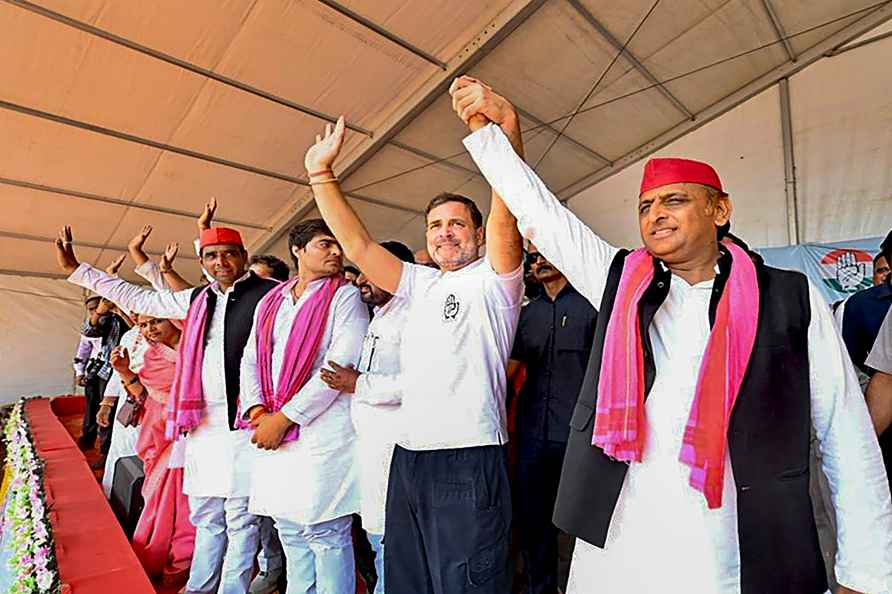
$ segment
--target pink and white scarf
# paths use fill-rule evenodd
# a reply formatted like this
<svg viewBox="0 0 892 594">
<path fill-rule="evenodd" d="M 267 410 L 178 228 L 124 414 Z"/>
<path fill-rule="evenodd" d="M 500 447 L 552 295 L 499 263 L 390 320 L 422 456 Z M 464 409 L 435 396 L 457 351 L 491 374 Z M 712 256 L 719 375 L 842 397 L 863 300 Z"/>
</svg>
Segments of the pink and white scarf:
<svg viewBox="0 0 892 594">
<path fill-rule="evenodd" d="M 732 256 L 731 272 L 719 302 L 699 372 L 695 395 L 683 439 L 680 460 L 691 467 L 690 486 L 704 493 L 709 508 L 721 507 L 727 445 L 727 433 L 731 415 L 754 346 L 759 314 L 759 289 L 755 268 L 748 254 L 728 240 L 723 244 Z M 598 387 L 598 396 L 592 444 L 599 447 L 610 457 L 619 461 L 642 462 L 646 422 L 644 401 L 645 391 L 643 351 L 638 305 L 654 274 L 653 258 L 643 247 L 629 254 L 625 261 L 614 304 L 607 326 Z"/>
</svg>

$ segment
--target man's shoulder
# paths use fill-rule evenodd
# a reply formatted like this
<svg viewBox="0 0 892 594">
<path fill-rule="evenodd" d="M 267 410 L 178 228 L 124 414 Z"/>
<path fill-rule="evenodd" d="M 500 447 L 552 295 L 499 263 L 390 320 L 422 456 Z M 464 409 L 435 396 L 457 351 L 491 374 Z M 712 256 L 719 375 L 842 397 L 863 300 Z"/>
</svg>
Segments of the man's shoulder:
<svg viewBox="0 0 892 594">
<path fill-rule="evenodd" d="M 846 309 L 861 307 L 869 303 L 884 299 L 887 300 L 892 298 L 892 291 L 888 285 L 879 285 L 856 292 L 849 297 L 846 302 Z"/>
<path fill-rule="evenodd" d="M 335 294 L 341 299 L 350 300 L 361 300 L 361 294 L 358 288 L 349 281 L 338 288 Z"/>
<path fill-rule="evenodd" d="M 763 278 L 775 283 L 792 284 L 799 286 L 800 288 L 807 289 L 809 284 L 807 275 L 801 271 L 773 267 L 762 264 L 756 268 L 761 270 L 761 274 Z"/>
<path fill-rule="evenodd" d="M 572 285 L 568 284 L 567 287 L 567 298 L 571 301 L 574 306 L 579 307 L 590 312 L 593 316 L 597 314 L 596 310 L 589 300 L 573 287 Z"/>
<path fill-rule="evenodd" d="M 264 294 L 277 287 L 281 286 L 282 282 L 272 279 L 261 277 L 251 272 L 248 277 L 244 279 L 241 283 L 237 284 L 236 287 L 241 287 L 244 292 L 255 292 L 260 294 Z"/>
</svg>

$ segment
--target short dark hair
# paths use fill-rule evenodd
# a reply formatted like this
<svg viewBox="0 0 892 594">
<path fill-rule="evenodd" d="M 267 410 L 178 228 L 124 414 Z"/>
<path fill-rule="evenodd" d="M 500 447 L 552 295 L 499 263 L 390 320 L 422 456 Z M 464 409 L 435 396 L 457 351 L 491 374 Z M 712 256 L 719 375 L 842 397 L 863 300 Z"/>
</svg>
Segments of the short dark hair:
<svg viewBox="0 0 892 594">
<path fill-rule="evenodd" d="M 354 266 L 350 265 L 346 265 L 342 268 L 344 273 L 350 272 L 357 276 L 361 273 L 360 272 L 359 269 Z"/>
<path fill-rule="evenodd" d="M 395 241 L 386 241 L 379 244 L 402 261 L 414 264 L 415 260 L 413 252 L 403 243 Z"/>
<path fill-rule="evenodd" d="M 425 219 L 433 209 L 443 204 L 451 202 L 457 202 L 465 205 L 469 212 L 475 229 L 483 226 L 483 218 L 481 213 L 475 202 L 471 199 L 462 195 L 445 192 L 434 197 L 428 204 L 425 210 Z"/>
<path fill-rule="evenodd" d="M 879 259 L 885 257 L 885 254 L 882 252 L 880 252 L 875 255 L 873 259 L 873 264 L 875 268 L 877 264 L 879 260 Z M 887 262 L 888 264 L 888 260 L 887 258 Z"/>
<path fill-rule="evenodd" d="M 288 280 L 290 276 L 290 269 L 286 262 L 273 255 L 267 254 L 255 255 L 250 258 L 249 263 L 249 267 L 255 264 L 262 264 L 270 269 L 272 278 L 284 282 Z"/>
<path fill-rule="evenodd" d="M 320 235 L 325 235 L 333 237 L 333 234 L 325 222 L 320 218 L 315 218 L 302 221 L 290 229 L 288 240 L 289 252 L 292 258 L 295 269 L 299 271 L 298 261 L 296 257 L 293 253 L 292 248 L 304 249 L 314 238 Z"/>
<path fill-rule="evenodd" d="M 84 303 L 85 307 L 89 305 L 92 301 L 99 301 L 103 298 L 99 295 L 91 295 L 84 300 Z"/>
</svg>

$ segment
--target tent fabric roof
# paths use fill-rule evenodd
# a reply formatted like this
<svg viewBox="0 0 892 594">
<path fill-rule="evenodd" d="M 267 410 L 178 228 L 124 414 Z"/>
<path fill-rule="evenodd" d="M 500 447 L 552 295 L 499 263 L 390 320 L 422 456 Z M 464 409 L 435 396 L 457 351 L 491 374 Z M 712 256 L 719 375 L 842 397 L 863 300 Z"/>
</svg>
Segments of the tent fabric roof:
<svg viewBox="0 0 892 594">
<path fill-rule="evenodd" d="M 745 100 L 839 46 L 879 26 L 892 16 L 892 3 L 873 0 L 697 0 L 602 2 L 591 0 L 514 0 L 429 2 L 422 0 L 214 0 L 131 2 L 124 0 L 4 0 L 0 5 L 0 77 L 9 83 L 0 88 L 0 203 L 6 216 L 0 222 L 0 271 L 43 274 L 58 273 L 49 242 L 62 224 L 73 225 L 80 258 L 105 266 L 146 222 L 156 228 L 146 247 L 157 254 L 167 242 L 195 236 L 194 218 L 211 195 L 220 201 L 219 220 L 240 227 L 251 250 L 287 254 L 284 238 L 291 223 L 315 213 L 304 178 L 303 154 L 326 119 L 344 113 L 351 127 L 338 171 L 351 200 L 376 237 L 401 239 L 419 247 L 423 227 L 419 220 L 426 201 L 441 191 L 462 192 L 487 207 L 489 189 L 460 145 L 466 130 L 451 112 L 445 90 L 454 75 L 467 72 L 488 82 L 520 107 L 528 160 L 561 198 L 569 198 Z M 180 264 L 194 277 L 198 260 L 184 248 Z"/>
</svg>

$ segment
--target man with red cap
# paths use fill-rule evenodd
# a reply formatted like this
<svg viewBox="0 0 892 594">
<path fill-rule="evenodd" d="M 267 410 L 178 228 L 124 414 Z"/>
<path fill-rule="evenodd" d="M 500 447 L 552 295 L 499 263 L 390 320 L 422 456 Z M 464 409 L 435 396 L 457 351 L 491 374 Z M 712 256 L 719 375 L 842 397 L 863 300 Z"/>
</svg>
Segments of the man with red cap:
<svg viewBox="0 0 892 594">
<path fill-rule="evenodd" d="M 244 594 L 248 591 L 259 537 L 258 518 L 248 512 L 253 451 L 250 432 L 237 429 L 241 358 L 251 330 L 255 307 L 268 291 L 280 284 L 276 281 L 261 278 L 246 270 L 247 256 L 240 233 L 236 229 L 217 227 L 202 230 L 200 236 L 201 267 L 215 279 L 210 285 L 174 292 L 156 292 L 108 275 L 85 263 L 79 263 L 72 248 L 71 230 L 67 226 L 56 241 L 57 259 L 72 283 L 89 289 L 134 312 L 164 318 L 186 320 L 178 353 L 176 376 L 168 405 L 167 433 L 171 437 L 185 435 L 183 447 L 184 471 L 184 491 L 189 497 L 192 523 L 196 526 L 195 552 L 185 593 Z"/>
<path fill-rule="evenodd" d="M 493 122 L 467 137 L 463 142 L 487 180 L 517 219 L 519 229 L 600 312 L 588 368 L 574 412 L 554 516 L 555 525 L 578 538 L 567 593 L 684 592 L 732 594 L 821 594 L 828 589 L 809 497 L 809 449 L 812 425 L 820 441 L 824 470 L 832 486 L 839 531 L 836 571 L 841 592 L 887 592 L 892 585 L 892 506 L 879 449 L 855 374 L 825 303 L 803 274 L 766 267 L 724 237 L 733 207 L 714 169 L 703 163 L 682 159 L 653 159 L 646 165 L 637 205 L 643 247 L 629 252 L 607 244 L 563 206 L 511 147 L 520 135 L 517 113 L 511 104 L 474 78 L 460 77 L 450 87 L 454 109 L 465 122 L 482 115 Z"/>
</svg>

